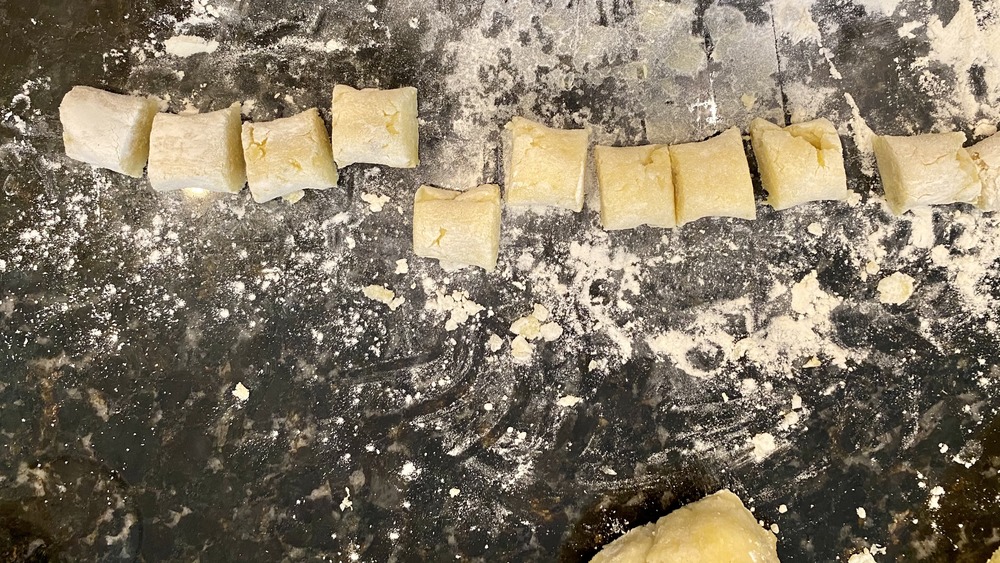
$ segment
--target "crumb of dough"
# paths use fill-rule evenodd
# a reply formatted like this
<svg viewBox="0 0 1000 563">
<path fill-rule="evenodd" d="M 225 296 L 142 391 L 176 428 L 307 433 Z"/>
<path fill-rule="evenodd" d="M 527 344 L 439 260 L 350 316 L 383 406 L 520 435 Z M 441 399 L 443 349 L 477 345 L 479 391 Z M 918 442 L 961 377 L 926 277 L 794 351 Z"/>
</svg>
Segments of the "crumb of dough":
<svg viewBox="0 0 1000 563">
<path fill-rule="evenodd" d="M 232 395 L 237 399 L 242 402 L 248 401 L 250 394 L 250 390 L 241 382 L 239 382 L 232 391 Z"/>
<path fill-rule="evenodd" d="M 382 211 L 386 203 L 390 201 L 389 197 L 382 195 L 367 193 L 363 193 L 360 198 L 365 202 L 369 204 L 370 211 L 376 213 Z"/>
<path fill-rule="evenodd" d="M 382 303 L 388 306 L 393 311 L 405 302 L 405 299 L 396 297 L 394 292 L 383 286 L 373 285 L 369 285 L 362 289 L 363 294 L 368 298 Z"/>
<path fill-rule="evenodd" d="M 879 301 L 884 304 L 901 304 L 907 301 L 913 293 L 914 289 L 914 281 L 912 277 L 906 274 L 900 272 L 896 272 L 884 278 L 878 283 Z"/>
</svg>

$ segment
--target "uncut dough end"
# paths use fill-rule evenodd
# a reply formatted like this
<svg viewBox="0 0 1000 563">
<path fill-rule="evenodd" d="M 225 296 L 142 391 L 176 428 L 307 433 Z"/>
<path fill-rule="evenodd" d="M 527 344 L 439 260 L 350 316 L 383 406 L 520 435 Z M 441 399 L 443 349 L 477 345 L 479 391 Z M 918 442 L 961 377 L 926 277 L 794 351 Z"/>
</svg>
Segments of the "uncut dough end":
<svg viewBox="0 0 1000 563">
<path fill-rule="evenodd" d="M 117 94 L 85 86 L 75 86 L 64 96 L 59 108 L 65 151 L 69 158 L 137 178 L 142 176 L 149 152 L 149 138 L 152 122 L 159 109 L 156 99 Z"/>
<path fill-rule="evenodd" d="M 438 259 L 443 267 L 462 265 L 478 266 L 489 272 L 495 271 L 498 259 L 501 215 L 500 188 L 493 184 L 487 184 L 462 192 L 421 185 L 414 197 L 413 226 L 413 251 L 418 256 Z"/>
<path fill-rule="evenodd" d="M 733 127 L 714 137 L 704 141 L 670 146 L 670 152 L 673 175 L 677 221 L 678 226 L 706 217 L 715 216 L 730 217 L 751 220 L 756 219 L 756 210 L 751 177 L 739 129 Z"/>
<path fill-rule="evenodd" d="M 589 138 L 589 131 L 585 129 L 571 130 L 551 128 L 521 117 L 514 117 L 506 127 L 511 133 L 511 151 L 505 189 L 507 205 L 535 207 L 556 207 L 578 212 L 582 211 L 584 199 L 583 182 Z"/>
<path fill-rule="evenodd" d="M 703 562 L 748 563 L 780 563 L 776 548 L 777 540 L 774 534 L 762 528 L 736 495 L 727 490 L 723 490 L 680 508 L 661 518 L 655 523 L 633 530 L 605 547 L 592 561 L 602 563 L 613 561 L 617 563 L 680 563 Z"/>
</svg>

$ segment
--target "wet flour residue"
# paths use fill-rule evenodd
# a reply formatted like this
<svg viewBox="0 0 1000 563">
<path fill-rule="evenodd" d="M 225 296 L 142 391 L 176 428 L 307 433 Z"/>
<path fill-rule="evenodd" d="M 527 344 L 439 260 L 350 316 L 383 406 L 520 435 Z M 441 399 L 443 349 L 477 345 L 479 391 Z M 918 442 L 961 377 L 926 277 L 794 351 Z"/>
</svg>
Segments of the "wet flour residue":
<svg viewBox="0 0 1000 563">
<path fill-rule="evenodd" d="M 545 7 L 528 3 L 299 3 L 277 10 L 240 2 L 198 0 L 147 12 L 104 14 L 110 28 L 131 30 L 111 42 L 82 44 L 72 60 L 49 56 L 4 86 L 0 109 L 4 241 L 0 243 L 0 320 L 9 354 L 0 384 L 5 442 L 26 463 L 5 468 L 0 483 L 25 505 L 50 498 L 73 504 L 75 476 L 56 467 L 65 458 L 96 477 L 112 505 L 73 512 L 76 527 L 55 539 L 71 554 L 117 553 L 161 557 L 218 559 L 235 552 L 336 560 L 445 559 L 523 560 L 583 557 L 624 529 L 660 515 L 667 506 L 725 485 L 739 492 L 763 524 L 779 531 L 779 552 L 790 560 L 931 557 L 989 550 L 997 504 L 986 491 L 996 407 L 998 220 L 967 207 L 945 207 L 892 218 L 873 175 L 869 135 L 960 129 L 976 140 L 996 128 L 996 23 L 979 4 L 963 0 L 955 13 L 932 14 L 908 1 L 866 1 L 842 10 L 796 2 L 721 4 L 643 2 Z M 446 270 L 410 253 L 411 196 L 421 182 L 457 189 L 503 180 L 502 125 L 515 114 L 591 131 L 595 141 L 610 144 L 692 141 L 759 116 L 793 121 L 829 116 L 844 135 L 852 196 L 848 202 L 810 204 L 779 213 L 761 206 L 757 222 L 708 219 L 673 230 L 602 231 L 592 209 L 579 214 L 505 211 L 498 271 Z M 169 111 L 210 111 L 241 101 L 245 119 L 265 120 L 316 107 L 328 119 L 330 90 L 336 82 L 375 87 L 416 86 L 420 91 L 421 163 L 415 171 L 356 165 L 342 170 L 341 189 L 309 193 L 298 203 L 254 204 L 248 195 L 156 194 L 146 184 L 64 159 L 56 108 L 63 91 L 78 83 L 158 96 Z M 889 93 L 872 90 L 872 69 L 893 77 Z M 41 12 L 24 24 L 56 29 L 60 22 Z M 882 54 L 858 51 L 859 35 Z"/>
</svg>

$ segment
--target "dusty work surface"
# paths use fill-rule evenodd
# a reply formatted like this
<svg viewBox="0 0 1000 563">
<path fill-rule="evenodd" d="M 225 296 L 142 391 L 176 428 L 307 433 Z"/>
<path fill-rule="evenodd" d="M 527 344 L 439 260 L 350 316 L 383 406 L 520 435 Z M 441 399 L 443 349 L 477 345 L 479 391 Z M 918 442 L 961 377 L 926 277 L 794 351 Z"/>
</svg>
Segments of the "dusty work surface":
<svg viewBox="0 0 1000 563">
<path fill-rule="evenodd" d="M 994 132 L 1000 106 L 1000 7 L 994 2 L 732 0 L 718 3 L 599 0 L 550 2 L 456 1 L 79 2 L 0 2 L 0 494 L 0 558 L 5 560 L 580 561 L 625 530 L 723 486 L 733 489 L 778 536 L 780 556 L 788 562 L 841 561 L 868 548 L 877 561 L 984 561 L 1000 539 L 998 383 L 998 220 L 964 205 L 894 218 L 886 213 L 867 135 L 962 130 L 973 140 Z M 501 126 L 516 114 L 571 128 L 589 125 L 594 140 L 609 145 L 695 141 L 758 116 L 789 122 L 823 115 L 840 127 L 848 161 L 851 201 L 807 205 L 779 213 L 761 205 L 757 222 L 709 218 L 677 229 L 603 233 L 594 214 L 505 214 L 498 272 L 448 271 L 410 254 L 411 195 L 421 182 L 459 189 L 502 179 Z M 156 194 L 145 182 L 90 168 L 63 157 L 56 107 L 75 83 L 158 96 L 171 111 L 220 109 L 238 100 L 247 119 L 264 120 L 318 106 L 328 120 L 331 87 L 340 82 L 361 86 L 416 86 L 420 91 L 421 167 L 411 171 L 356 165 L 342 171 L 341 187 L 289 203 L 254 204 L 249 195 Z M 564 333 L 551 343 L 536 339 L 530 363 L 513 362 L 509 326 L 541 303 Z M 902 305 L 881 303 L 877 284 L 897 270 L 915 279 L 914 295 Z M 178 35 L 205 37 L 204 53 L 179 57 Z M 395 291 L 394 310 L 361 291 L 372 284 Z"/>
</svg>

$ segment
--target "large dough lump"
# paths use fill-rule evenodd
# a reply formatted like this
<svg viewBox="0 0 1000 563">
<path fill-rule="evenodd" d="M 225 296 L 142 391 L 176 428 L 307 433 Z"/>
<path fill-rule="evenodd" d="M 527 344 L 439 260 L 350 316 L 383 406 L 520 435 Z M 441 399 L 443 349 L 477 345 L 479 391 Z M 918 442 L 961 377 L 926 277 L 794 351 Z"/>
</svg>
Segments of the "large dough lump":
<svg viewBox="0 0 1000 563">
<path fill-rule="evenodd" d="M 602 226 L 607 230 L 630 229 L 644 224 L 657 227 L 672 227 L 676 225 L 673 187 L 669 148 L 665 145 L 649 145 L 636 147 L 615 147 L 597 146 L 594 151 L 600 194 Z"/>
<path fill-rule="evenodd" d="M 153 188 L 160 191 L 194 188 L 217 192 L 238 193 L 246 182 L 246 173 L 240 141 L 241 119 L 240 103 L 224 109 L 202 114 L 158 114 L 154 120 L 150 138 L 148 177 Z"/>
<path fill-rule="evenodd" d="M 134 177 L 141 177 L 149 155 L 149 138 L 152 121 L 158 110 L 158 103 L 154 99 L 122 95 L 84 86 L 76 86 L 65 95 L 59 108 L 66 154 L 73 159 Z"/>
<path fill-rule="evenodd" d="M 325 124 L 316 109 L 312 108 L 294 116 L 261 123 L 244 123 L 242 129 L 242 145 L 246 166 L 249 189 L 255 201 L 259 203 L 279 197 L 283 197 L 305 189 L 325 189 L 336 186 L 338 177 Z"/>
<path fill-rule="evenodd" d="M 410 87 L 389 90 L 367 89 L 358 90 L 347 85 L 335 85 L 332 95 L 332 152 L 337 165 L 343 167 L 356 163 L 376 164 L 399 168 L 413 168 L 419 164 L 418 154 L 417 89 Z"/>
<path fill-rule="evenodd" d="M 713 138 L 700 142 L 670 146 L 678 226 L 704 217 L 721 216 L 755 220 L 756 212 L 752 182 L 740 132 L 737 128 L 731 128 Z"/>
<path fill-rule="evenodd" d="M 878 136 L 872 142 L 887 201 L 892 212 L 898 215 L 912 209 L 933 205 L 955 203 L 976 203 L 979 198 L 981 187 L 976 165 L 962 146 L 966 138 L 963 132 L 928 134 L 912 136 Z"/>
<path fill-rule="evenodd" d="M 768 193 L 767 203 L 777 210 L 783 210 L 807 202 L 819 200 L 845 200 L 847 196 L 847 184 L 841 142 L 835 126 L 828 120 L 823 118 L 787 126 L 783 128 L 762 119 L 754 119 L 750 126 L 751 143 L 758 165 L 762 186 Z"/>
<path fill-rule="evenodd" d="M 414 253 L 419 256 L 438 259 L 444 266 L 478 266 L 488 271 L 495 270 L 498 255 L 501 215 L 500 191 L 497 185 L 487 184 L 462 192 L 421 185 L 415 194 L 413 217 L 413 239 Z"/>
<path fill-rule="evenodd" d="M 683 507 L 661 518 L 655 523 L 634 529 L 608 545 L 592 559 L 592 563 L 779 563 L 776 548 L 777 540 L 772 533 L 762 528 L 736 495 L 727 490 L 722 490 L 699 501 Z"/>
<path fill-rule="evenodd" d="M 587 130 L 566 130 L 551 128 L 517 116 L 507 126 L 512 135 L 511 144 L 512 153 L 508 161 L 506 200 L 508 204 L 523 206 L 550 206 L 563 208 L 578 212 L 583 208 L 583 182 L 589 138 Z"/>
</svg>

